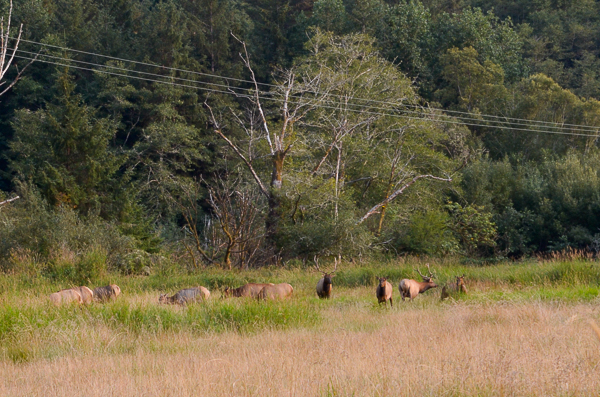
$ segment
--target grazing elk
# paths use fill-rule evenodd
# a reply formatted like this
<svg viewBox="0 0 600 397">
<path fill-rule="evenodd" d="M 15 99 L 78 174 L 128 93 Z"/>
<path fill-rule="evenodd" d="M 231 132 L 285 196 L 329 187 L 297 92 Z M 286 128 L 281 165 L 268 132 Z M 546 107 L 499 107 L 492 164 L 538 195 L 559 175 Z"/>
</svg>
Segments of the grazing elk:
<svg viewBox="0 0 600 397">
<path fill-rule="evenodd" d="M 57 306 L 60 306 L 61 304 L 65 304 L 73 302 L 78 304 L 82 304 L 82 297 L 78 292 L 73 289 L 66 289 L 50 294 L 49 298 L 52 303 Z"/>
<path fill-rule="evenodd" d="M 168 304 L 172 304 L 187 305 L 187 303 L 192 303 L 204 300 L 209 298 L 210 294 L 209 290 L 202 286 L 191 288 L 183 289 L 174 294 L 173 296 L 169 297 L 165 294 L 161 294 L 159 297 L 159 303 Z"/>
<path fill-rule="evenodd" d="M 258 294 L 265 286 L 275 285 L 271 283 L 248 283 L 243 286 L 234 289 L 227 287 L 223 290 L 222 297 L 223 298 L 231 296 L 236 297 L 246 297 L 257 298 Z"/>
<path fill-rule="evenodd" d="M 467 294 L 467 290 L 465 282 L 465 275 L 460 276 L 456 276 L 456 282 L 450 283 L 443 286 L 441 294 L 441 301 L 451 296 L 457 294 Z"/>
<path fill-rule="evenodd" d="M 320 270 L 318 263 L 318 258 L 315 256 L 314 260 L 315 262 L 316 269 L 323 274 L 323 277 L 318 281 L 317 285 L 316 290 L 318 297 L 322 299 L 327 298 L 328 300 L 331 296 L 332 288 L 332 279 L 335 275 L 332 274 L 337 270 L 337 263 L 338 265 L 337 259 L 334 258 L 335 267 L 333 271 L 329 273 L 324 272 Z M 340 260 L 341 263 L 341 257 Z"/>
<path fill-rule="evenodd" d="M 100 302 L 103 302 L 114 299 L 120 295 L 121 291 L 120 287 L 114 284 L 112 284 L 102 287 L 94 288 L 93 293 L 94 299 Z"/>
<path fill-rule="evenodd" d="M 76 291 L 80 294 L 82 299 L 82 303 L 87 304 L 91 303 L 93 299 L 94 295 L 92 290 L 89 288 L 85 286 L 81 286 L 79 287 L 75 287 L 71 289 Z"/>
<path fill-rule="evenodd" d="M 393 302 L 392 297 L 393 289 L 392 285 L 388 282 L 386 278 L 379 278 L 379 283 L 376 290 L 376 294 L 379 304 L 384 303 L 387 307 L 387 301 L 390 300 L 390 306 L 393 307 Z"/>
<path fill-rule="evenodd" d="M 436 288 L 437 286 L 432 280 L 435 276 L 431 271 L 428 264 L 426 264 L 430 275 L 424 276 L 418 269 L 417 271 L 422 278 L 424 282 L 420 282 L 410 279 L 402 279 L 399 285 L 399 289 L 403 302 L 406 298 L 410 298 L 411 301 L 420 293 L 424 292 L 431 288 Z"/>
<path fill-rule="evenodd" d="M 290 284 L 284 283 L 273 285 L 274 284 L 267 285 L 261 289 L 256 299 L 262 300 L 271 299 L 271 300 L 282 299 L 286 299 L 291 297 L 293 292 L 293 288 Z"/>
</svg>

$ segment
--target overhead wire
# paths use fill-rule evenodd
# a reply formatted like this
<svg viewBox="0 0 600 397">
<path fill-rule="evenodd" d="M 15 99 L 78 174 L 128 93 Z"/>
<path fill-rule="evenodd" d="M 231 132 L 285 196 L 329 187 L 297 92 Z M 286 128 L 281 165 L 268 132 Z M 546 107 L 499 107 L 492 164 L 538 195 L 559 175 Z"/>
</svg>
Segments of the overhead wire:
<svg viewBox="0 0 600 397">
<path fill-rule="evenodd" d="M 201 72 L 138 61 L 85 51 L 23 39 L 21 41 L 37 45 L 88 55 L 146 66 L 192 74 L 208 77 L 220 79 L 227 81 L 233 81 L 259 85 L 267 87 L 277 87 L 277 85 L 236 78 Z M 487 118 L 499 119 L 497 122 L 513 125 L 523 125 L 540 124 L 545 126 L 545 128 L 556 128 L 563 129 L 569 126 L 578 131 L 587 131 L 591 132 L 599 130 L 595 127 L 578 124 L 561 123 L 509 117 L 469 112 L 431 108 L 432 109 L 446 113 L 455 114 L 464 114 L 476 117 L 474 118 L 467 118 L 456 116 L 456 118 L 474 121 L 480 121 L 483 117 L 484 121 L 495 122 L 491 120 L 484 120 Z M 422 108 L 422 106 L 405 103 L 401 104 L 387 101 L 349 96 L 348 99 L 409 108 Z"/>
<path fill-rule="evenodd" d="M 543 133 L 572 136 L 600 138 L 599 134 L 588 134 L 559 131 L 538 130 L 485 124 L 469 123 L 451 120 L 437 120 L 426 117 L 451 117 L 440 114 L 430 113 L 420 113 L 423 117 L 416 117 L 398 114 L 395 114 L 350 108 L 348 111 L 353 112 L 361 112 L 373 115 L 387 116 L 407 119 L 412 120 L 417 120 L 450 124 L 455 124 L 475 127 L 494 128 L 506 130 Z M 246 94 L 203 87 L 147 78 L 102 70 L 54 62 L 38 58 L 36 61 L 39 62 L 88 71 L 145 81 L 199 90 L 208 92 L 219 93 L 252 99 L 256 97 L 266 100 L 279 102 L 283 102 L 283 99 L 251 94 Z M 29 60 L 33 60 L 33 58 L 15 55 L 15 58 Z M 337 107 L 322 105 L 318 107 L 337 110 Z M 161 76 L 167 79 L 174 79 L 170 76 Z M 287 103 L 297 104 L 297 102 L 289 101 Z M 73 60 L 62 58 L 70 62 Z M 106 67 L 103 65 L 97 65 L 101 67 Z"/>
<path fill-rule="evenodd" d="M 127 72 L 162 78 L 166 78 L 175 80 L 207 85 L 215 86 L 232 90 L 252 91 L 252 88 L 235 87 L 228 85 L 216 83 L 189 79 L 173 76 L 167 76 L 155 73 L 145 72 L 112 65 L 106 65 L 83 61 L 46 54 L 38 54 L 33 52 L 22 50 L 16 50 L 20 53 L 23 53 L 71 62 Z M 510 126 L 521 126 L 538 128 L 542 127 L 534 124 L 502 121 L 487 120 L 480 118 L 469 118 L 465 117 L 451 116 L 444 114 L 439 114 L 438 117 L 453 118 L 460 120 L 474 121 L 478 122 L 485 121 L 489 123 L 501 123 Z M 394 109 L 356 104 L 352 103 L 352 106 L 365 109 L 389 111 Z M 590 129 L 568 128 L 572 131 L 585 132 L 597 132 L 599 128 L 590 127 Z M 419 112 L 401 109 L 400 111 L 406 114 L 412 114 L 423 115 L 423 111 Z M 399 106 L 401 107 L 405 105 L 400 103 L 385 102 L 395 107 Z M 562 129 L 566 128 L 562 126 L 544 126 L 545 128 Z M 258 91 L 259 94 L 268 95 L 272 95 L 272 92 L 264 91 Z M 428 108 L 435 111 L 440 109 Z M 497 126 L 497 124 L 493 124 L 490 126 Z M 331 103 L 331 100 L 325 100 Z"/>
</svg>

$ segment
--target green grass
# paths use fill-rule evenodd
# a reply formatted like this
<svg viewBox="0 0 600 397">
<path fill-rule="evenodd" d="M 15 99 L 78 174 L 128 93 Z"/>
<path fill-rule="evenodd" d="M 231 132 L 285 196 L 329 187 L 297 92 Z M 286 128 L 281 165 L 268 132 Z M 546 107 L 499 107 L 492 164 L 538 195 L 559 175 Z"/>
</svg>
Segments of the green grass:
<svg viewBox="0 0 600 397">
<path fill-rule="evenodd" d="M 79 330 L 93 329 L 97 330 L 106 329 L 131 336 L 130 342 L 114 343 L 111 348 L 127 351 L 135 348 L 136 337 L 146 335 L 168 335 L 182 332 L 194 335 L 206 335 L 227 332 L 250 334 L 267 329 L 309 328 L 319 330 L 331 314 L 378 311 L 383 315 L 387 312 L 376 303 L 374 292 L 377 276 L 387 277 L 394 286 L 394 311 L 425 307 L 429 310 L 442 310 L 458 301 L 475 304 L 504 301 L 517 303 L 530 301 L 587 302 L 598 300 L 600 289 L 600 263 L 593 261 L 501 263 L 487 266 L 469 266 L 451 261 L 431 263 L 440 286 L 460 274 L 466 275 L 469 294 L 440 302 L 440 288 L 428 291 L 410 304 L 401 302 L 396 286 L 401 278 L 418 278 L 415 268 L 424 268 L 423 261 L 415 259 L 402 262 L 374 263 L 341 266 L 334 279 L 333 300 L 318 300 L 314 288 L 321 275 L 310 268 L 267 268 L 247 271 L 215 269 L 205 269 L 192 274 L 183 274 L 173 271 L 169 276 L 164 273 L 147 276 L 127 276 L 109 274 L 90 287 L 112 283 L 120 284 L 123 294 L 114 302 L 78 307 L 71 306 L 53 307 L 46 297 L 52 292 L 73 286 L 67 282 L 48 278 L 16 275 L 0 275 L 0 344 L 6 347 L 1 351 L 5 358 L 17 363 L 26 363 L 34 357 L 60 355 L 70 348 L 68 344 L 57 342 L 57 346 L 35 346 L 30 342 L 45 335 L 51 340 L 60 340 L 61 336 Z M 294 299 L 281 302 L 260 302 L 250 299 L 221 299 L 219 290 L 225 286 L 238 286 L 248 282 L 285 282 L 294 285 Z M 157 299 L 160 292 L 173 293 L 179 289 L 196 285 L 207 286 L 212 292 L 208 302 L 183 307 L 159 305 Z M 364 329 L 363 323 L 348 321 L 347 326 L 353 329 Z M 83 334 L 80 343 L 85 343 Z"/>
<path fill-rule="evenodd" d="M 296 294 L 313 294 L 316 283 L 321 276 L 313 268 L 284 267 L 280 268 L 265 268 L 245 271 L 237 270 L 230 271 L 222 269 L 202 269 L 190 274 L 179 272 L 175 267 L 173 272 L 163 272 L 149 276 L 124 276 L 117 274 L 110 274 L 99 277 L 94 283 L 83 283 L 92 287 L 114 283 L 120 285 L 124 294 L 135 294 L 150 291 L 171 293 L 189 286 L 202 285 L 210 289 L 214 297 L 226 286 L 236 287 L 249 282 L 288 282 L 294 286 Z M 437 275 L 436 281 L 441 284 L 453 279 L 456 275 L 466 274 L 468 283 L 479 282 L 528 286 L 600 286 L 600 263 L 596 261 L 585 261 L 545 262 L 527 261 L 519 263 L 506 262 L 487 266 L 470 266 L 461 264 L 457 261 L 446 260 L 439 262 L 431 262 L 431 267 Z M 421 279 L 415 269 L 419 268 L 425 272 L 424 259 L 413 258 L 405 260 L 359 264 L 343 264 L 334 277 L 334 287 L 344 287 L 351 288 L 376 286 L 377 277 L 387 277 L 392 284 L 396 284 L 403 278 Z M 74 286 L 72 282 L 49 278 L 2 274 L 0 278 L 0 296 L 17 296 L 34 293 L 47 294 L 60 289 Z"/>
<path fill-rule="evenodd" d="M 233 331 L 243 333 L 252 333 L 266 328 L 283 329 L 290 327 L 311 327 L 320 323 L 321 317 L 317 304 L 308 300 L 299 301 L 265 302 L 244 299 L 238 300 L 211 301 L 204 304 L 196 304 L 185 307 L 136 303 L 132 303 L 122 299 L 108 304 L 93 304 L 87 307 L 67 306 L 57 308 L 46 304 L 21 308 L 13 305 L 0 305 L 0 340 L 6 340 L 23 332 L 37 332 L 52 326 L 69 323 L 69 327 L 86 326 L 95 327 L 101 325 L 117 330 L 135 334 L 189 331 L 195 334 L 214 333 Z"/>
</svg>

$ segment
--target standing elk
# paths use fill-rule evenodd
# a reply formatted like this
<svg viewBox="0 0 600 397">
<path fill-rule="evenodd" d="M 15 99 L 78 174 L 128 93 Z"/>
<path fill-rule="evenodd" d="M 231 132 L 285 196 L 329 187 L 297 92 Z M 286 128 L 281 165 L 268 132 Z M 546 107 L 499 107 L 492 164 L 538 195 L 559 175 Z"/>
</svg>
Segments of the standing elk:
<svg viewBox="0 0 600 397">
<path fill-rule="evenodd" d="M 332 279 L 335 275 L 332 274 L 337 270 L 337 259 L 334 258 L 335 267 L 333 271 L 329 273 L 323 272 L 325 271 L 320 270 L 318 263 L 318 258 L 315 256 L 314 260 L 315 262 L 316 269 L 323 274 L 323 277 L 318 281 L 317 285 L 316 290 L 318 297 L 322 299 L 327 298 L 327 299 L 331 298 L 332 286 Z M 341 263 L 341 257 L 340 260 Z"/>
<path fill-rule="evenodd" d="M 257 297 L 257 299 L 261 300 L 272 299 L 270 300 L 282 299 L 286 299 L 291 297 L 293 292 L 293 288 L 290 284 L 284 283 L 274 285 L 272 284 L 266 286 L 262 288 Z"/>
<path fill-rule="evenodd" d="M 451 296 L 457 294 L 468 294 L 465 282 L 465 275 L 461 276 L 456 276 L 456 281 L 452 283 L 444 285 L 442 289 L 441 296 L 441 301 Z"/>
<path fill-rule="evenodd" d="M 209 290 L 204 287 L 200 286 L 198 287 L 183 289 L 174 294 L 173 296 L 169 297 L 165 294 L 161 294 L 159 297 L 159 303 L 168 304 L 177 304 L 185 306 L 189 303 L 193 303 L 195 302 L 202 301 L 209 298 L 210 294 Z"/>
<path fill-rule="evenodd" d="M 384 303 L 387 307 L 387 301 L 390 300 L 390 306 L 393 307 L 393 302 L 392 297 L 393 289 L 392 285 L 388 282 L 386 278 L 379 278 L 379 283 L 376 290 L 376 294 L 379 304 Z"/>
<path fill-rule="evenodd" d="M 431 288 L 436 288 L 437 286 L 432 280 L 435 276 L 431 271 L 428 264 L 426 264 L 430 275 L 424 276 L 417 268 L 417 271 L 422 278 L 424 282 L 420 282 L 410 279 L 404 279 L 400 281 L 399 288 L 403 302 L 406 298 L 410 298 L 411 301 L 420 293 L 424 292 Z"/>
<path fill-rule="evenodd" d="M 222 293 L 222 298 L 231 297 L 229 296 L 238 297 L 247 297 L 256 298 L 261 290 L 266 286 L 271 286 L 275 284 L 269 283 L 248 283 L 244 285 L 235 289 L 228 287 L 225 288 Z"/>
</svg>

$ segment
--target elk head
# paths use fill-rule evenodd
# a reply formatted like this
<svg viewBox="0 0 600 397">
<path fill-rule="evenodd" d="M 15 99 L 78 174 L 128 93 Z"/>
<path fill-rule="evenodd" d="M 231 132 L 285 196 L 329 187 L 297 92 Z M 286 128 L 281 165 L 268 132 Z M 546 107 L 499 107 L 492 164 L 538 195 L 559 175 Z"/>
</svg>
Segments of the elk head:
<svg viewBox="0 0 600 397">
<path fill-rule="evenodd" d="M 431 282 L 432 279 L 436 277 L 437 276 L 433 273 L 432 272 L 429 266 L 429 264 L 426 264 L 428 271 L 429 275 L 426 276 L 421 273 L 420 270 L 421 269 L 416 269 L 416 270 L 422 278 L 424 282 Z"/>
<path fill-rule="evenodd" d="M 323 274 L 323 277 L 327 283 L 331 283 L 332 282 L 331 278 L 336 276 L 333 273 L 337 270 L 337 266 L 338 262 L 337 258 L 334 258 L 334 262 L 335 266 L 333 271 L 329 272 L 325 272 L 320 269 L 318 263 L 318 256 L 315 256 L 314 259 L 316 269 Z M 340 263 L 341 261 L 341 254 L 339 257 Z"/>
<path fill-rule="evenodd" d="M 222 292 L 221 297 L 221 298 L 225 298 L 230 296 L 231 294 L 232 289 L 228 286 L 227 287 L 226 286 Z"/>
<path fill-rule="evenodd" d="M 435 273 L 432 272 L 429 266 L 429 264 L 426 264 L 428 271 L 429 274 L 427 276 L 423 275 L 420 271 L 420 269 L 417 269 L 417 271 L 422 278 L 424 283 L 428 284 L 430 288 L 434 288 L 438 286 L 431 280 L 436 277 Z"/>
</svg>

